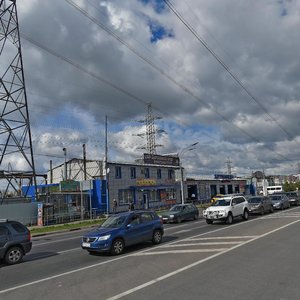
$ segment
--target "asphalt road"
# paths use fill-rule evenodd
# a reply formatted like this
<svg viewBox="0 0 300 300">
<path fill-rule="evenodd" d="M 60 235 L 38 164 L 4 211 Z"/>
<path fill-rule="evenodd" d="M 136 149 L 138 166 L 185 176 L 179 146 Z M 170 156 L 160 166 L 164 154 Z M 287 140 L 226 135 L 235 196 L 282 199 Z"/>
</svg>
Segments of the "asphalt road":
<svg viewBox="0 0 300 300">
<path fill-rule="evenodd" d="M 300 206 L 260 217 L 251 217 L 248 221 L 236 220 L 232 226 L 219 223 L 208 225 L 202 220 L 166 225 L 163 243 L 155 247 L 150 243 L 128 248 L 123 255 L 115 257 L 103 254 L 99 255 L 90 255 L 80 248 L 80 239 L 84 231 L 78 231 L 56 234 L 33 238 L 33 249 L 24 259 L 23 263 L 13 266 L 0 265 L 0 299 L 10 300 L 15 299 L 43 299 L 47 300 L 62 299 L 168 299 L 270 299 L 291 300 L 300 299 L 300 275 L 299 262 L 300 236 Z"/>
</svg>

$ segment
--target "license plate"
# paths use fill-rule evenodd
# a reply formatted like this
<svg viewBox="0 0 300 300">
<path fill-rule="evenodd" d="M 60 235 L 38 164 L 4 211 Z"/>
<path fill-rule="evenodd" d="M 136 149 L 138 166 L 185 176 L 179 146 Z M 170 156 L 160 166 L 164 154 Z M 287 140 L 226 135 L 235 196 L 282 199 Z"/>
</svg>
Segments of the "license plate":
<svg viewBox="0 0 300 300">
<path fill-rule="evenodd" d="M 90 247 L 90 243 L 83 242 L 82 245 L 82 247 Z"/>
</svg>

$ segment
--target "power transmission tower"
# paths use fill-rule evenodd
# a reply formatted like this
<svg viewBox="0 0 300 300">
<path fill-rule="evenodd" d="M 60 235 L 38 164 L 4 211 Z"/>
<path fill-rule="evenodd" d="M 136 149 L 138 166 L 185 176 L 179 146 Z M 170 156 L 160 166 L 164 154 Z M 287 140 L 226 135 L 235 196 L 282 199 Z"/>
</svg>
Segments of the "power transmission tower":
<svg viewBox="0 0 300 300">
<path fill-rule="evenodd" d="M 165 133 L 165 131 L 161 129 L 156 129 L 155 124 L 155 120 L 163 118 L 158 116 L 154 116 L 152 110 L 152 105 L 148 103 L 147 108 L 147 114 L 145 119 L 143 120 L 139 120 L 138 122 L 147 124 L 146 125 L 146 133 L 138 134 L 136 135 L 142 137 L 146 135 L 146 139 L 147 143 L 145 147 L 141 147 L 140 149 L 146 149 L 147 153 L 152 154 L 156 154 L 156 149 L 157 147 L 161 147 L 163 145 L 157 144 L 156 143 L 156 134 L 159 133 Z"/>
<path fill-rule="evenodd" d="M 20 197 L 21 194 L 20 187 L 25 179 L 27 186 L 36 185 L 36 179 L 29 118 L 22 57 L 17 10 L 16 4 L 16 0 L 0 0 L 0 97 L 0 180 L 2 192 L 2 202 L 0 196 L 0 205 L 11 190 Z M 18 170 L 17 165 L 21 165 L 23 170 Z"/>
<path fill-rule="evenodd" d="M 232 162 L 229 157 L 228 160 L 226 161 L 228 173 L 228 175 L 230 175 L 231 177 L 232 173 Z"/>
</svg>

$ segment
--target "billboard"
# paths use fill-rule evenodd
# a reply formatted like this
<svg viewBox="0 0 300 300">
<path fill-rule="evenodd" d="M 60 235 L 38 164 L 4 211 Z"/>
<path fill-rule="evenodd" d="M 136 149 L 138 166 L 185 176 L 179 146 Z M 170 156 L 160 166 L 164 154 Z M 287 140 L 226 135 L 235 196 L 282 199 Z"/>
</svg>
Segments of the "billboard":
<svg viewBox="0 0 300 300">
<path fill-rule="evenodd" d="M 144 163 L 147 164 L 163 165 L 174 166 L 179 166 L 180 164 L 179 157 L 175 156 L 159 155 L 154 154 L 150 154 L 144 153 Z"/>
</svg>

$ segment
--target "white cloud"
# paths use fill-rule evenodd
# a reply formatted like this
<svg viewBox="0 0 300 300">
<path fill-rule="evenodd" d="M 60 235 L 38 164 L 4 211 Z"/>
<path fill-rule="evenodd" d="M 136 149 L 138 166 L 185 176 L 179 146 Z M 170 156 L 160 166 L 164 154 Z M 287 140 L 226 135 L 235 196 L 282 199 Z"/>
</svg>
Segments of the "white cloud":
<svg viewBox="0 0 300 300">
<path fill-rule="evenodd" d="M 274 2 L 266 0 L 257 2 L 232 0 L 228 1 L 173 1 L 175 7 L 213 50 L 230 68 L 276 121 L 272 121 L 259 105 L 249 97 L 224 69 L 175 16 L 167 9 L 158 14 L 150 5 L 145 5 L 138 1 L 75 1 L 97 20 L 115 32 L 130 46 L 131 50 L 112 37 L 64 1 L 46 1 L 29 0 L 18 3 L 21 32 L 97 76 L 91 76 L 66 62 L 23 40 L 23 50 L 26 81 L 34 136 L 42 135 L 42 139 L 35 143 L 36 151 L 62 157 L 61 145 L 51 144 L 56 135 L 61 139 L 54 142 L 68 142 L 72 155 L 81 157 L 81 143 L 85 140 L 92 157 L 104 157 L 104 119 L 107 114 L 109 118 L 111 159 L 132 161 L 143 152 L 136 147 L 144 142 L 132 134 L 140 132 L 135 121 L 145 116 L 147 108 L 142 102 L 152 102 L 155 114 L 165 117 L 159 124 L 169 135 L 156 139 L 166 147 L 157 149 L 159 153 L 174 152 L 195 141 L 200 141 L 196 152 L 183 159 L 189 171 L 194 174 L 206 174 L 226 169 L 226 158 L 230 157 L 237 172 L 244 173 L 254 166 L 272 173 L 293 173 L 300 156 L 289 149 L 299 147 L 299 80 L 300 60 L 299 19 L 300 5 L 296 1 Z M 151 33 L 148 24 L 150 18 L 173 32 L 174 38 L 165 38 L 155 43 L 150 42 Z M 142 100 L 134 99 L 104 83 L 99 76 Z M 42 157 L 37 157 L 37 164 L 41 170 L 46 167 Z M 291 141 L 280 128 L 279 124 L 293 137 Z M 137 53 L 143 56 L 150 64 L 138 57 Z M 276 156 L 269 148 L 280 154 Z M 58 157 L 55 162 L 63 162 Z M 252 139 L 246 132 L 257 139 Z"/>
</svg>

